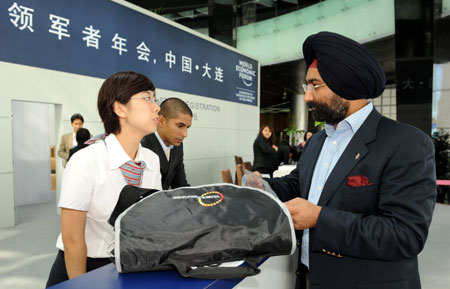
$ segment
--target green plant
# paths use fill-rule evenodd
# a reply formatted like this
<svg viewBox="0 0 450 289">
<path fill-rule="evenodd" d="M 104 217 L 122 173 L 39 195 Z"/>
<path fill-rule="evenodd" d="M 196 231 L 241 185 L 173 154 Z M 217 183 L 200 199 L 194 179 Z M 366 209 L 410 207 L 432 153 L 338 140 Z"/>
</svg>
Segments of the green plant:
<svg viewBox="0 0 450 289">
<path fill-rule="evenodd" d="M 283 130 L 289 138 L 289 143 L 290 145 L 294 145 L 295 143 L 295 139 L 297 134 L 300 134 L 306 132 L 303 130 L 297 130 L 297 128 L 295 124 L 293 123 L 291 123 L 291 125 Z"/>
<path fill-rule="evenodd" d="M 322 122 L 318 121 L 315 121 L 314 124 L 315 128 L 320 127 L 320 129 L 323 129 L 325 126 L 325 121 L 320 121 Z"/>
<path fill-rule="evenodd" d="M 164 8 L 160 7 L 156 9 L 150 9 L 150 11 L 154 13 L 159 15 L 163 15 L 164 13 Z"/>
<path fill-rule="evenodd" d="M 450 135 L 442 129 L 438 131 L 434 132 L 432 137 L 435 149 L 436 173 L 437 179 L 444 180 L 450 179 L 450 143 L 449 141 Z M 447 195 L 450 202 L 450 186 L 438 186 L 437 202 L 442 203 L 445 201 L 445 195 Z"/>
</svg>

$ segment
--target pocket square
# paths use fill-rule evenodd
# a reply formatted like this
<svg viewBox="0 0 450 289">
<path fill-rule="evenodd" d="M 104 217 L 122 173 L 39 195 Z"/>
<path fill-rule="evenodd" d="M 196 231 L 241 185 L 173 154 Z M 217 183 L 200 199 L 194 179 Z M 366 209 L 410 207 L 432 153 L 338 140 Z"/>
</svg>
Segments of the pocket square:
<svg viewBox="0 0 450 289">
<path fill-rule="evenodd" d="M 364 186 L 368 186 L 374 184 L 369 181 L 368 177 L 360 175 L 357 175 L 353 176 L 349 176 L 347 181 L 347 185 L 350 186 L 355 187 Z"/>
</svg>

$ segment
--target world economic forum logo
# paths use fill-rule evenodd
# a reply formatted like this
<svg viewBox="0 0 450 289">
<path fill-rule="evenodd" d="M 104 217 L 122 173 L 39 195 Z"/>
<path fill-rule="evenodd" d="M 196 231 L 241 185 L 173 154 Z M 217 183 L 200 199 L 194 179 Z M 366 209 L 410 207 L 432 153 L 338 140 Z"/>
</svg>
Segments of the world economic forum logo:
<svg viewBox="0 0 450 289">
<path fill-rule="evenodd" d="M 256 76 L 256 71 L 253 67 L 253 64 L 246 61 L 240 60 L 239 59 L 239 64 L 236 65 L 236 70 L 239 74 L 239 78 L 243 80 L 244 85 L 248 87 L 253 85 L 253 81 Z"/>
<path fill-rule="evenodd" d="M 202 206 L 207 207 L 211 207 L 217 205 L 221 202 L 222 202 L 224 198 L 223 194 L 217 191 L 210 191 L 199 196 L 197 195 L 196 195 L 175 196 L 171 198 L 175 200 L 184 199 L 197 199 L 199 204 Z"/>
<path fill-rule="evenodd" d="M 211 191 L 203 194 L 198 198 L 198 202 L 203 206 L 208 207 L 214 206 L 220 203 L 224 198 L 223 194 L 219 192 L 215 191 Z"/>
</svg>

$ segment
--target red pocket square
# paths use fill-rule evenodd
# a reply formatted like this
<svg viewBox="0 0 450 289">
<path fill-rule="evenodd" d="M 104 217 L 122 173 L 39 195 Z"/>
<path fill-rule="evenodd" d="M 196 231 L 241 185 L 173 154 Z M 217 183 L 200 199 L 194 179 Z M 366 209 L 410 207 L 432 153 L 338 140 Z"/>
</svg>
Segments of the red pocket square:
<svg viewBox="0 0 450 289">
<path fill-rule="evenodd" d="M 366 176 L 358 175 L 354 176 L 349 176 L 348 178 L 347 185 L 350 186 L 355 187 L 364 186 L 368 186 L 374 184 L 369 181 L 369 180 Z"/>
</svg>

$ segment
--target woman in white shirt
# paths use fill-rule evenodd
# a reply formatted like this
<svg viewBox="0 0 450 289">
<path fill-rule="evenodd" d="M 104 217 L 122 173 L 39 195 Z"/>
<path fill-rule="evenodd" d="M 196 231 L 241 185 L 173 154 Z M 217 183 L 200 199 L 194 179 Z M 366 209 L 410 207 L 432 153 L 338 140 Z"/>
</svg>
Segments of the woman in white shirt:
<svg viewBox="0 0 450 289">
<path fill-rule="evenodd" d="M 150 79 L 143 75 L 133 72 L 120 72 L 112 75 L 105 80 L 99 92 L 97 107 L 105 129 L 105 134 L 94 138 L 90 140 L 93 144 L 73 155 L 64 172 L 62 183 L 60 200 L 58 205 L 61 209 L 61 232 L 57 241 L 58 254 L 52 267 L 47 283 L 47 287 L 75 277 L 110 263 L 107 251 L 108 244 L 114 239 L 114 229 L 107 221 L 118 199 L 121 189 L 127 184 L 149 188 L 161 189 L 161 179 L 158 155 L 147 149 L 140 146 L 140 141 L 144 136 L 155 131 L 158 123 L 158 113 L 160 109 L 155 98 L 155 88 Z"/>
</svg>

